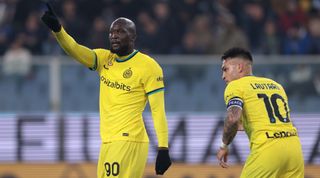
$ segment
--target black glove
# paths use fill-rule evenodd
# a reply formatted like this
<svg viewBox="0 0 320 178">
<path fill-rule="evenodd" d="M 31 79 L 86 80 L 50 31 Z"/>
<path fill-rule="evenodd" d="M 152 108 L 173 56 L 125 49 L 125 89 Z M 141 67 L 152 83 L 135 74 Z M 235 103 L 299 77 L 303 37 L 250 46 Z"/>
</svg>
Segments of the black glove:
<svg viewBox="0 0 320 178">
<path fill-rule="evenodd" d="M 51 30 L 55 32 L 59 32 L 61 29 L 61 25 L 58 19 L 49 3 L 46 3 L 48 10 L 47 9 L 43 15 L 42 15 L 41 19 Z"/>
<path fill-rule="evenodd" d="M 171 165 L 172 164 L 169 154 L 169 150 L 167 149 L 159 149 L 158 152 L 156 160 L 155 170 L 157 175 L 163 175 L 166 171 Z"/>
</svg>

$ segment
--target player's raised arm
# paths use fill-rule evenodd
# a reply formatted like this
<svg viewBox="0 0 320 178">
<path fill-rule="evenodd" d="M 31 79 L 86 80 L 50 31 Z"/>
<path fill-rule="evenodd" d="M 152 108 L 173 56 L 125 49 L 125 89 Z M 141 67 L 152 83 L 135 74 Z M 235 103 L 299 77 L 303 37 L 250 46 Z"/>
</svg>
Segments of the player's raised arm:
<svg viewBox="0 0 320 178">
<path fill-rule="evenodd" d="M 42 15 L 41 19 L 44 23 L 49 28 L 52 30 L 55 37 L 60 45 L 64 50 L 67 54 L 74 58 L 81 63 L 86 66 L 90 68 L 94 68 L 94 66 L 96 63 L 96 55 L 94 51 L 88 48 L 77 43 L 64 29 L 61 25 L 57 17 L 49 3 L 46 3 L 48 10 L 47 9 L 43 15 Z"/>
</svg>

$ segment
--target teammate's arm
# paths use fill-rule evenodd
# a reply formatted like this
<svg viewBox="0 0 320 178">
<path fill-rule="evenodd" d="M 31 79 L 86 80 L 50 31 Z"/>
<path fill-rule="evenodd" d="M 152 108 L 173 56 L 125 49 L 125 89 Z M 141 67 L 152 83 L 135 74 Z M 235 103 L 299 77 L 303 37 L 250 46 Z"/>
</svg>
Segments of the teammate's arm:
<svg viewBox="0 0 320 178">
<path fill-rule="evenodd" d="M 94 51 L 88 48 L 77 43 L 64 29 L 61 25 L 51 6 L 48 3 L 46 4 L 48 9 L 41 18 L 42 21 L 52 30 L 55 37 L 60 45 L 64 50 L 67 54 L 74 58 L 81 63 L 86 66 L 90 68 L 95 68 L 96 62 L 96 55 Z"/>
<path fill-rule="evenodd" d="M 242 108 L 241 108 L 237 106 L 230 106 L 227 111 L 227 115 L 224 122 L 224 126 L 222 142 L 219 150 L 217 154 L 217 158 L 220 162 L 221 167 L 226 168 L 228 167 L 227 161 L 228 153 L 228 145 L 232 142 L 234 138 L 237 133 L 238 127 L 242 113 Z"/>
<path fill-rule="evenodd" d="M 167 121 L 165 113 L 164 94 L 163 89 L 158 90 L 158 91 L 148 95 L 148 98 L 151 110 L 157 137 L 158 139 L 158 153 L 157 155 L 155 168 L 156 174 L 160 174 L 160 175 L 164 174 L 166 170 L 170 167 L 171 163 L 171 160 L 169 155 L 168 144 L 168 130 Z"/>
<path fill-rule="evenodd" d="M 238 127 L 240 120 L 242 112 L 242 109 L 239 107 L 235 106 L 231 106 L 227 111 L 227 117 L 225 118 L 224 127 L 223 136 L 222 140 L 224 144 L 229 145 L 232 141 L 237 133 L 238 129 Z"/>
</svg>

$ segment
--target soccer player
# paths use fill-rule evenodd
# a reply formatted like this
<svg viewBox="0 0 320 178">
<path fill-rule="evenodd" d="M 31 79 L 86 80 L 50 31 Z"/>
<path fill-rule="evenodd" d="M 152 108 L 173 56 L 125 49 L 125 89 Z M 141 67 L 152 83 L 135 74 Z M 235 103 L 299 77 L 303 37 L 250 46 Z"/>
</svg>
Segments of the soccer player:
<svg viewBox="0 0 320 178">
<path fill-rule="evenodd" d="M 147 55 L 140 52 L 134 49 L 136 37 L 136 29 L 135 25 L 131 20 L 122 17 L 115 20 L 111 25 L 109 32 L 109 41 L 111 46 L 111 50 L 103 49 L 90 49 L 77 43 L 65 30 L 61 25 L 51 6 L 47 4 L 48 9 L 41 18 L 44 23 L 51 29 L 60 46 L 64 49 L 66 53 L 74 58 L 82 64 L 92 70 L 97 71 L 100 77 L 100 133 L 102 142 L 101 145 L 97 171 L 98 178 L 110 177 L 125 178 L 141 178 L 143 175 L 148 153 L 149 139 L 146 132 L 142 116 L 147 100 L 149 101 L 157 137 L 158 139 L 158 152 L 156 160 L 155 170 L 156 174 L 163 174 L 170 167 L 171 163 L 168 147 L 168 130 L 164 102 L 164 86 L 162 69 L 156 61 Z"/>
<path fill-rule="evenodd" d="M 237 133 L 238 128 L 242 125 L 250 141 L 250 154 L 247 159 L 241 174 L 241 178 L 296 178 L 304 178 L 304 163 L 301 145 L 296 128 L 294 127 L 291 119 L 287 96 L 283 87 L 272 79 L 254 76 L 252 72 L 253 59 L 249 51 L 239 48 L 231 48 L 225 52 L 222 58 L 222 78 L 227 84 L 225 91 L 224 97 L 227 108 L 226 118 L 224 124 L 222 143 L 217 153 L 217 158 L 223 168 L 228 167 L 227 161 L 228 153 L 228 146 L 233 140 Z"/>
</svg>

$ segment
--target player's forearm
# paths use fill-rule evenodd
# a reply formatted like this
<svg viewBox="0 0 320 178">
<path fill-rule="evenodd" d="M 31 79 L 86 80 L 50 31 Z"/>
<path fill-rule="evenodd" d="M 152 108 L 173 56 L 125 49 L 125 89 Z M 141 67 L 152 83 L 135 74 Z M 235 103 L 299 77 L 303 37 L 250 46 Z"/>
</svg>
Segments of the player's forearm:
<svg viewBox="0 0 320 178">
<path fill-rule="evenodd" d="M 152 114 L 152 117 L 154 121 L 154 125 L 156 133 L 158 140 L 158 147 L 161 148 L 168 148 L 168 128 L 167 121 L 165 113 L 164 97 L 164 93 L 162 90 L 161 92 L 155 93 L 148 96 L 149 101 Z"/>
<path fill-rule="evenodd" d="M 237 133 L 238 127 L 239 122 L 241 117 L 242 111 L 239 107 L 230 107 L 227 112 L 227 116 L 225 120 L 224 125 L 223 137 L 222 139 L 224 144 L 228 145 L 232 142 L 234 138 Z"/>
<path fill-rule="evenodd" d="M 86 66 L 90 68 L 92 68 L 95 64 L 96 57 L 94 51 L 86 47 L 79 44 L 62 28 L 60 32 L 54 33 L 53 33 L 55 37 L 60 45 L 64 50 L 67 54 L 74 58 L 81 63 Z"/>
</svg>

